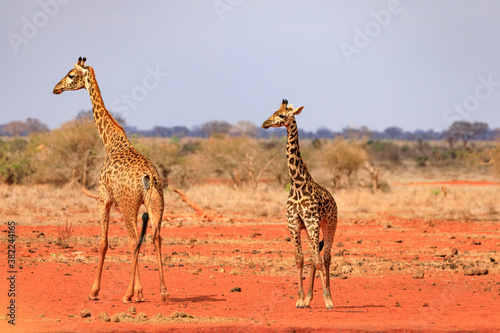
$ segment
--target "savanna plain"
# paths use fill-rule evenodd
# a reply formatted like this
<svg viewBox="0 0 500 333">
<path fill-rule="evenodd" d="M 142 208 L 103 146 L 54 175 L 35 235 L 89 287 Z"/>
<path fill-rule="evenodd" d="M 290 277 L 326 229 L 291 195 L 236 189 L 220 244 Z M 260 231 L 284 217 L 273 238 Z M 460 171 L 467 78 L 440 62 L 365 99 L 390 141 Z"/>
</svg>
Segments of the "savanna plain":
<svg viewBox="0 0 500 333">
<path fill-rule="evenodd" d="M 0 185 L 0 245 L 2 249 L 0 287 L 0 332 L 68 332 L 89 331 L 106 332 L 215 331 L 219 332 L 272 331 L 495 331 L 500 329 L 500 281 L 499 180 L 494 164 L 468 150 L 461 156 L 440 155 L 433 160 L 432 145 L 427 146 L 429 159 L 403 157 L 404 152 L 423 150 L 414 143 L 389 143 L 395 153 L 385 158 L 360 140 L 304 141 L 304 158 L 314 178 L 331 191 L 338 205 L 339 220 L 332 253 L 333 257 L 330 272 L 333 310 L 325 310 L 320 279 L 316 277 L 314 298 L 310 308 L 295 309 L 298 288 L 293 244 L 286 226 L 285 207 L 288 181 L 283 140 L 260 142 L 254 139 L 220 139 L 213 137 L 195 145 L 164 139 L 133 139 L 136 146 L 158 164 L 165 183 L 165 211 L 161 229 L 163 265 L 170 300 L 167 305 L 160 302 L 158 272 L 150 225 L 139 258 L 139 269 L 146 302 L 125 304 L 121 302 L 129 280 L 130 253 L 126 231 L 119 211 L 112 207 L 109 241 L 99 301 L 88 300 L 97 264 L 100 229 L 95 194 L 100 155 L 89 148 L 87 155 L 75 150 L 75 158 L 57 159 L 56 152 L 50 150 L 49 139 L 31 138 L 32 175 L 23 175 L 27 180 Z M 15 297 L 9 297 L 8 263 L 9 221 L 15 221 Z M 350 151 L 354 167 L 340 166 L 334 160 L 322 162 L 318 156 L 328 157 L 329 145 L 336 145 L 334 151 Z M 307 239 L 303 230 L 303 247 L 306 258 L 305 273 L 307 287 L 310 267 Z M 241 157 L 223 153 L 243 150 L 222 146 L 224 140 L 226 145 L 246 144 Z M 8 306 L 13 298 L 16 304 L 15 325 L 11 325 Z M 217 161 L 203 160 L 202 150 L 211 156 L 219 156 Z M 277 150 L 269 156 L 258 152 L 261 147 Z M 50 170 L 39 167 L 55 161 L 61 164 Z M 199 154 L 187 153 L 190 147 L 197 147 Z M 164 157 L 153 158 L 161 150 Z"/>
</svg>

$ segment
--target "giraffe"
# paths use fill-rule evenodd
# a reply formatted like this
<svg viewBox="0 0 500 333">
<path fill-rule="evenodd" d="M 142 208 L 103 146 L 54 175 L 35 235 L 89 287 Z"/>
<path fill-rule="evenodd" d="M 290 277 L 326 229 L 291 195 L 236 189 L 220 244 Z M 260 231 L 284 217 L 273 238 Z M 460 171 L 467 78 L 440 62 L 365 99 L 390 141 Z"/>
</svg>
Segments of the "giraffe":
<svg viewBox="0 0 500 333">
<path fill-rule="evenodd" d="M 329 270 L 331 261 L 331 250 L 337 224 L 337 206 L 331 194 L 326 189 L 315 182 L 309 172 L 300 154 L 297 124 L 294 117 L 302 112 L 303 106 L 295 109 L 285 98 L 279 109 L 268 119 L 263 123 L 262 128 L 277 127 L 287 127 L 287 148 L 286 153 L 291 183 L 289 197 L 286 204 L 288 225 L 295 247 L 295 258 L 298 271 L 298 282 L 299 290 L 296 308 L 309 308 L 313 295 L 314 278 L 317 269 L 319 271 L 323 288 L 323 297 L 327 309 L 333 309 L 333 304 L 331 299 Z M 308 237 L 312 260 L 308 293 L 304 295 L 302 274 L 304 261 L 301 242 L 301 229 L 305 229 Z M 324 262 L 319 255 L 324 241 Z M 320 228 L 324 237 L 323 241 L 319 242 Z"/>
<path fill-rule="evenodd" d="M 90 95 L 95 122 L 106 152 L 105 160 L 100 173 L 98 194 L 97 198 L 101 229 L 98 265 L 94 282 L 89 296 L 90 300 L 98 300 L 103 266 L 108 245 L 109 212 L 112 204 L 118 205 L 122 213 L 128 235 L 129 245 L 131 252 L 131 266 L 130 281 L 123 300 L 124 304 L 131 302 L 135 291 L 135 302 L 141 302 L 145 301 L 142 290 L 137 264 L 139 251 L 145 235 L 149 218 L 154 231 L 153 240 L 159 268 L 161 301 L 167 304 L 169 296 L 164 280 L 164 275 L 162 266 L 160 229 L 164 206 L 164 201 L 162 185 L 157 170 L 151 161 L 136 150 L 129 141 L 124 130 L 106 109 L 98 86 L 93 68 L 85 65 L 86 59 L 80 57 L 77 63 L 55 87 L 52 93 L 60 94 L 64 91 L 72 91 L 85 88 Z M 137 219 L 139 208 L 143 203 L 148 211 L 142 215 L 143 224 L 140 236 L 137 229 Z"/>
</svg>

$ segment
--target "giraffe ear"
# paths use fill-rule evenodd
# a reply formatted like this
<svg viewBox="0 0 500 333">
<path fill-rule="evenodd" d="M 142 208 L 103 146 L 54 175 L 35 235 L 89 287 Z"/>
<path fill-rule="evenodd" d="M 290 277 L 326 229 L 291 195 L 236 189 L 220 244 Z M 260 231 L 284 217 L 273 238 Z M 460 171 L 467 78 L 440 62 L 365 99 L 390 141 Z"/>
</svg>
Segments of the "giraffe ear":
<svg viewBox="0 0 500 333">
<path fill-rule="evenodd" d="M 301 107 L 294 109 L 293 109 L 292 113 L 294 116 L 299 115 L 302 111 L 304 107 L 305 106 L 301 106 Z"/>
<path fill-rule="evenodd" d="M 83 76 L 83 77 L 86 76 L 87 70 L 83 67 L 77 64 L 75 64 L 74 63 L 75 69 L 78 75 Z"/>
</svg>

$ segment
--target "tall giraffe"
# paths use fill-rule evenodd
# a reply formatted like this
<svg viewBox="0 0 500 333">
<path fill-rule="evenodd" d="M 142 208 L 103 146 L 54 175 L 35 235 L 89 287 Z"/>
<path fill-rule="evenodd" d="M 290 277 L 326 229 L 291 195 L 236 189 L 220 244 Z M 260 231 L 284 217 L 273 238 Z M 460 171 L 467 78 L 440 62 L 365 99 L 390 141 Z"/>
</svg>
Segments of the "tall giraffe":
<svg viewBox="0 0 500 333">
<path fill-rule="evenodd" d="M 54 88 L 53 93 L 60 94 L 64 91 L 78 90 L 85 88 L 90 94 L 95 122 L 106 151 L 106 157 L 100 173 L 98 196 L 98 207 L 100 216 L 101 234 L 99 248 L 99 260 L 95 280 L 89 296 L 90 300 L 98 300 L 103 266 L 108 245 L 108 238 L 109 216 L 111 206 L 114 202 L 120 207 L 128 234 L 130 250 L 132 254 L 130 280 L 123 302 L 127 303 L 131 302 L 135 292 L 135 301 L 140 302 L 144 300 L 137 264 L 140 247 L 145 235 L 148 219 L 150 219 L 154 232 L 153 236 L 159 271 L 161 300 L 167 304 L 169 296 L 164 280 L 164 275 L 162 266 L 160 229 L 164 206 L 164 200 L 162 186 L 157 170 L 151 161 L 134 149 L 127 137 L 124 130 L 116 121 L 105 107 L 95 75 L 93 68 L 85 65 L 86 58 L 80 57 L 74 67 Z M 146 207 L 147 213 L 143 214 L 143 222 L 141 234 L 137 231 L 137 219 L 139 208 L 143 203 Z"/>
<path fill-rule="evenodd" d="M 286 152 L 291 182 L 289 197 L 286 204 L 288 225 L 295 247 L 295 257 L 298 270 L 298 280 L 299 290 L 296 304 L 297 308 L 309 307 L 313 296 L 314 280 L 316 269 L 319 271 L 323 288 L 323 297 L 327 309 L 333 309 L 333 304 L 331 298 L 329 269 L 331 261 L 331 250 L 337 224 L 337 206 L 332 196 L 326 189 L 315 182 L 309 172 L 300 154 L 297 124 L 294 117 L 302 112 L 303 106 L 295 109 L 285 98 L 279 109 L 268 119 L 263 123 L 262 128 L 277 127 L 287 127 L 287 148 Z M 308 293 L 304 296 L 302 275 L 304 261 L 301 243 L 301 229 L 305 229 L 308 237 L 312 261 Z M 319 240 L 320 228 L 324 238 L 324 263 L 320 255 L 321 247 Z"/>
</svg>

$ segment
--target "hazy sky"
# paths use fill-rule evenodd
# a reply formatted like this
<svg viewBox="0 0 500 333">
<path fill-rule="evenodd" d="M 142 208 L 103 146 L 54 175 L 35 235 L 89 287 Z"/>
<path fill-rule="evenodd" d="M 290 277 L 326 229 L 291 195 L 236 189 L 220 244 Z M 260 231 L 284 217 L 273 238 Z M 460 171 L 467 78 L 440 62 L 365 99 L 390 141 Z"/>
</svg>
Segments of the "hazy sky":
<svg viewBox="0 0 500 333">
<path fill-rule="evenodd" d="M 380 131 L 390 126 L 398 126 L 406 130 L 425 129 L 445 130 L 456 120 L 487 122 L 492 129 L 500 126 L 500 1 L 443 0 L 287 1 L 220 0 L 186 1 L 91 1 L 45 0 L 35 1 L 1 0 L 0 5 L 0 55 L 2 72 L 0 76 L 0 124 L 34 117 L 54 128 L 75 117 L 79 111 L 91 109 L 90 97 L 85 90 L 53 95 L 52 88 L 72 67 L 79 56 L 86 56 L 88 65 L 93 66 L 107 108 L 123 115 L 129 125 L 148 130 L 154 126 L 194 126 L 213 120 L 224 120 L 233 124 L 241 120 L 249 120 L 259 126 L 277 109 L 283 97 L 296 106 L 305 105 L 304 111 L 297 118 L 299 127 L 309 131 L 324 127 L 337 131 L 347 126 L 367 126 Z"/>
</svg>

